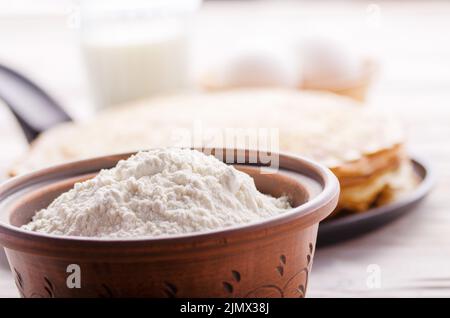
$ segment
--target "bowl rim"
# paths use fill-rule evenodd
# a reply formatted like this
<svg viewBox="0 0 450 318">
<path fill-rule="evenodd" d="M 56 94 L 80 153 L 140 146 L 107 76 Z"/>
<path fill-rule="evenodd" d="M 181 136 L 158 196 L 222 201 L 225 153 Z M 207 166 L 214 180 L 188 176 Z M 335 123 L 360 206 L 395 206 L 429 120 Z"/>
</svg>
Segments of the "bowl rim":
<svg viewBox="0 0 450 318">
<path fill-rule="evenodd" d="M 182 244 L 208 240 L 215 241 L 222 240 L 237 234 L 248 233 L 278 226 L 287 225 L 298 219 L 303 219 L 304 227 L 320 222 L 333 210 L 337 203 L 339 195 L 339 183 L 337 177 L 327 168 L 323 165 L 304 157 L 284 152 L 276 152 L 279 156 L 279 168 L 308 176 L 314 179 L 313 175 L 322 179 L 317 181 L 322 185 L 322 191 L 309 201 L 278 215 L 245 224 L 198 232 L 152 237 L 108 238 L 73 236 L 60 236 L 26 230 L 10 224 L 0 221 L 0 243 L 7 247 L 12 244 L 11 239 L 18 239 L 24 241 L 32 241 L 36 243 L 48 243 L 58 245 L 62 244 L 75 243 L 86 246 L 99 247 L 126 245 L 130 247 L 134 244 L 143 245 L 151 243 Z M 55 181 L 60 181 L 71 177 L 98 172 L 102 169 L 114 167 L 119 160 L 125 159 L 137 153 L 138 151 L 102 156 L 55 165 L 26 174 L 14 177 L 0 185 L 0 203 L 20 189 L 15 189 L 23 185 L 22 189 L 37 184 L 39 180 L 47 178 Z M 223 148 L 191 148 L 201 151 L 244 151 L 246 155 L 253 153 L 267 153 L 267 151 Z M 304 171 L 292 170 L 294 163 L 301 165 Z M 281 165 L 282 160 L 286 162 L 287 168 Z M 245 162 L 243 165 L 252 166 Z M 55 176 L 62 179 L 55 180 Z"/>
</svg>

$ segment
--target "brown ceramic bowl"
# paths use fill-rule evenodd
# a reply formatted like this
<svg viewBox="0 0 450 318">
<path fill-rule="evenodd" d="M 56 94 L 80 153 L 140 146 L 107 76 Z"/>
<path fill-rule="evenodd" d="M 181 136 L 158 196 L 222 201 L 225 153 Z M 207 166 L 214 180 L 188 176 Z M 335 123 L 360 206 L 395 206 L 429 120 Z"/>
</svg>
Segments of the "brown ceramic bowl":
<svg viewBox="0 0 450 318">
<path fill-rule="evenodd" d="M 259 190 L 274 196 L 288 195 L 291 203 L 295 208 L 279 216 L 246 225 L 201 233 L 157 238 L 110 239 L 52 236 L 23 230 L 18 227 L 28 222 L 36 211 L 47 206 L 55 197 L 71 188 L 74 182 L 91 177 L 101 169 L 115 166 L 118 160 L 127 158 L 131 154 L 123 154 L 86 160 L 58 166 L 13 179 L 0 187 L 0 245 L 4 246 L 18 288 L 22 297 L 305 297 L 314 251 L 318 225 L 335 207 L 338 199 L 339 189 L 338 181 L 328 169 L 306 159 L 280 154 L 278 172 L 270 174 L 264 173 L 256 165 L 242 164 L 237 167 L 253 176 Z M 73 282 L 71 274 L 75 273 L 71 264 L 79 265 L 81 288 L 68 288 L 67 279 Z M 245 152 L 246 158 L 255 152 Z M 216 157 L 223 159 L 217 152 Z"/>
</svg>

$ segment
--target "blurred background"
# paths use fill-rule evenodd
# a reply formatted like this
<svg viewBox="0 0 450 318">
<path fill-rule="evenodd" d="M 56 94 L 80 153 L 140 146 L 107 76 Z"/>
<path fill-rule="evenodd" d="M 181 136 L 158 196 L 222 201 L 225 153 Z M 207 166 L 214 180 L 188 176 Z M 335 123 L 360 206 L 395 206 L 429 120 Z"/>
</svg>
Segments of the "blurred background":
<svg viewBox="0 0 450 318">
<path fill-rule="evenodd" d="M 445 1 L 295 1 L 250 0 L 244 1 L 204 1 L 200 8 L 199 1 L 186 1 L 183 9 L 161 12 L 156 1 L 153 6 L 141 1 L 127 2 L 128 12 L 119 1 L 108 2 L 119 4 L 106 14 L 100 14 L 102 1 L 41 0 L 0 0 L 1 41 L 0 46 L 0 63 L 20 71 L 47 89 L 74 118 L 82 119 L 106 104 L 177 89 L 214 88 L 253 80 L 242 75 L 246 70 L 259 67 L 245 61 L 256 56 L 260 65 L 278 63 L 274 71 L 268 67 L 261 72 L 275 76 L 282 85 L 300 85 L 296 77 L 303 74 L 284 74 L 282 66 L 293 60 L 306 56 L 310 69 L 303 69 L 313 76 L 322 64 L 331 65 L 324 73 L 330 77 L 349 76 L 351 83 L 320 83 L 320 69 L 318 82 L 309 86 L 357 87 L 355 94 L 380 107 L 392 108 L 399 112 L 415 109 L 436 109 L 448 115 L 449 109 L 447 105 L 450 82 L 450 42 L 449 25 L 450 5 Z M 167 73 L 164 84 L 148 88 L 134 87 L 134 91 L 112 93 L 117 86 L 133 87 L 132 82 L 140 80 L 128 62 L 123 65 L 116 63 L 121 57 L 139 57 L 145 50 L 166 56 L 167 65 L 160 65 L 159 74 L 139 74 L 148 81 Z M 5 109 L 0 107 L 0 143 L 7 146 L 0 161 L 0 167 L 4 168 L 26 145 L 20 139 L 14 138 L 14 123 Z M 134 31 L 130 22 L 137 20 L 145 26 L 144 30 L 152 30 L 146 39 Z M 165 22 L 167 34 L 158 34 L 158 14 L 177 17 Z M 128 66 L 128 86 L 110 74 Z M 358 64 L 367 61 L 375 63 L 375 72 L 363 70 L 361 75 Z M 440 139 L 444 134 L 431 124 L 428 129 L 433 139 Z M 152 69 L 161 62 L 155 59 L 143 61 Z M 122 48 L 114 54 L 109 48 L 115 45 Z M 430 124 L 424 111 L 422 125 Z M 366 80 L 370 80 L 370 89 L 365 93 Z M 136 11 L 146 13 L 136 19 Z M 299 53 L 306 43 L 306 54 Z M 176 65 L 177 73 L 170 69 L 170 65 Z M 136 38 L 131 38 L 125 34 L 134 34 Z"/>
<path fill-rule="evenodd" d="M 404 123 L 412 150 L 430 157 L 441 177 L 438 190 L 433 193 L 426 210 L 440 211 L 427 216 L 427 226 L 418 228 L 418 224 L 424 220 L 414 222 L 407 219 L 393 225 L 389 234 L 365 237 L 357 242 L 319 251 L 311 282 L 310 296 L 358 296 L 365 288 L 366 267 L 384 255 L 386 276 L 397 279 L 393 293 L 403 291 L 404 295 L 443 294 L 450 293 L 449 279 L 437 282 L 442 288 L 428 288 L 427 282 L 402 281 L 395 269 L 402 268 L 405 277 L 433 272 L 440 273 L 440 277 L 450 277 L 450 267 L 441 256 L 442 248 L 433 243 L 445 243 L 450 218 L 446 213 L 448 202 L 450 150 L 448 144 L 450 131 L 450 1 L 294 1 L 269 0 L 197 1 L 109 1 L 105 11 L 105 1 L 33 0 L 0 0 L 0 63 L 19 71 L 46 89 L 74 119 L 81 121 L 92 117 L 96 112 L 132 100 L 183 91 L 212 91 L 256 85 L 325 90 L 348 96 L 360 102 L 394 112 Z M 14 160 L 25 152 L 28 145 L 10 111 L 0 103 L 0 174 L 6 179 L 6 170 Z M 416 238 L 395 235 L 406 229 L 413 231 Z M 0 287 L 0 295 L 10 295 L 10 289 Z M 405 266 L 405 261 L 416 262 L 414 267 Z M 412 289 L 402 289 L 405 283 L 414 285 Z M 419 237 L 429 237 L 427 244 Z M 373 257 L 368 255 L 368 249 L 373 249 Z"/>
</svg>

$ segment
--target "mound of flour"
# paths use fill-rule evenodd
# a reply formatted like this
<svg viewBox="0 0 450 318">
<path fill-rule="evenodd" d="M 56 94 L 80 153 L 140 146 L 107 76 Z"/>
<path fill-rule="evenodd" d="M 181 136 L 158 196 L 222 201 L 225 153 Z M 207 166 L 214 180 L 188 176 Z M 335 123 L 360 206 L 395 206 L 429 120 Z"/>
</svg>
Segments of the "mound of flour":
<svg viewBox="0 0 450 318">
<path fill-rule="evenodd" d="M 103 170 L 95 177 L 87 181 L 75 184 L 73 189 L 61 195 L 52 202 L 49 207 L 38 212 L 30 223 L 21 227 L 28 230 L 58 235 L 97 237 L 129 237 L 171 235 L 216 229 L 255 221 L 282 213 L 291 207 L 286 197 L 275 198 L 262 194 L 256 189 L 253 179 L 248 175 L 243 173 L 211 156 L 207 156 L 200 152 L 187 149 L 162 149 L 142 152 L 118 163 L 116 167 L 108 170 Z"/>
</svg>

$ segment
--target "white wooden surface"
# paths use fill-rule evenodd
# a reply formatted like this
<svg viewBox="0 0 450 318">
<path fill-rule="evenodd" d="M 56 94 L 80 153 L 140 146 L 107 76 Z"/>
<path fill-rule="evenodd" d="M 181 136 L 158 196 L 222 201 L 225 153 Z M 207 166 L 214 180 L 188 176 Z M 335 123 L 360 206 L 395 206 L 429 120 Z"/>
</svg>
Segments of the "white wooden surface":
<svg viewBox="0 0 450 318">
<path fill-rule="evenodd" d="M 316 251 L 309 287 L 309 297 L 450 296 L 450 90 L 450 2 L 383 2 L 373 5 L 356 1 L 347 3 L 325 2 L 311 2 L 251 1 L 242 4 L 234 1 L 229 3 L 207 3 L 195 21 L 194 52 L 196 69 L 231 47 L 233 43 L 243 43 L 247 37 L 289 39 L 302 36 L 323 35 L 337 38 L 361 52 L 369 52 L 381 62 L 382 70 L 370 96 L 369 102 L 391 110 L 403 119 L 408 132 L 410 148 L 429 159 L 433 164 L 439 178 L 436 187 L 428 199 L 413 213 L 379 230 L 356 239 Z M 51 15 L 19 14 L 15 10 L 6 11 L 0 18 L 0 62 L 16 67 L 46 87 L 77 117 L 88 116 L 90 112 L 87 89 L 76 40 L 76 30 L 68 28 L 66 12 L 73 12 L 70 6 L 61 5 Z M 6 110 L 0 106 L 0 169 L 4 170 L 13 159 L 27 149 L 23 139 Z M 0 297 L 17 297 L 17 291 L 2 254 L 0 258 Z M 381 288 L 368 288 L 366 281 L 369 275 L 367 269 L 371 263 L 380 268 Z"/>
</svg>

